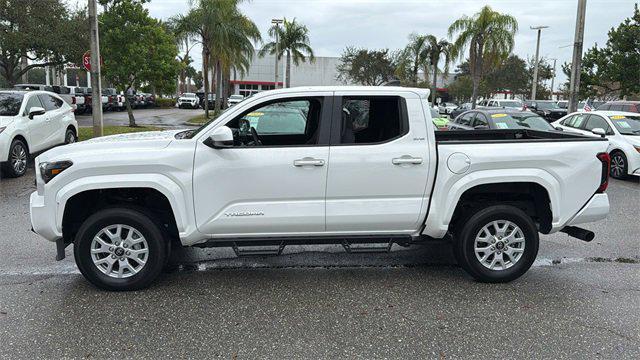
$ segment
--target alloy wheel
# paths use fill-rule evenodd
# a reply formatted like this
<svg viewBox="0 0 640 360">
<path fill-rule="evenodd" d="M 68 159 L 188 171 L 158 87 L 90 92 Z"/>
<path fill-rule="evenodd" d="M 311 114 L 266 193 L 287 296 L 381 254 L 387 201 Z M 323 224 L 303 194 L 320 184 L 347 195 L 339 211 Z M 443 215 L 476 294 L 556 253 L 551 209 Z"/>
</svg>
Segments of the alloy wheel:
<svg viewBox="0 0 640 360">
<path fill-rule="evenodd" d="M 11 165 L 13 169 L 16 174 L 22 174 L 26 170 L 27 162 L 27 154 L 25 149 L 23 145 L 18 142 L 13 146 L 11 153 Z"/>
<path fill-rule="evenodd" d="M 130 226 L 122 224 L 114 224 L 106 227 L 99 231 L 94 237 L 91 243 L 90 251 L 93 264 L 104 274 L 113 278 L 127 278 L 137 274 L 144 268 L 149 256 L 149 247 L 146 239 L 138 230 Z"/>
<path fill-rule="evenodd" d="M 474 243 L 474 250 L 477 260 L 486 268 L 493 270 L 504 270 L 508 269 L 517 263 L 522 257 L 525 247 L 525 237 L 523 232 L 517 224 L 507 220 L 495 220 L 485 225 L 477 234 Z"/>
<path fill-rule="evenodd" d="M 625 160 L 624 159 L 620 154 L 615 154 L 611 159 L 611 174 L 612 176 L 617 178 L 622 176 L 624 171 L 625 164 Z"/>
</svg>

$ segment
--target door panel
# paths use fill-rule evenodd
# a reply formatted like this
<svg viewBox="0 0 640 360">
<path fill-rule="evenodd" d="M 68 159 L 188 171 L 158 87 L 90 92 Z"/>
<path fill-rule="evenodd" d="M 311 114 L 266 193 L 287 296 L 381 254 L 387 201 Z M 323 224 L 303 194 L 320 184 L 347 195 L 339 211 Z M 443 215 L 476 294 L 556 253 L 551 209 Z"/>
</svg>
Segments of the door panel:
<svg viewBox="0 0 640 360">
<path fill-rule="evenodd" d="M 420 99 L 407 98 L 405 113 L 410 120 L 408 133 L 394 140 L 378 144 L 361 144 L 337 145 L 341 140 L 333 130 L 327 185 L 326 223 L 328 232 L 349 233 L 387 233 L 408 232 L 418 230 L 420 221 L 419 216 L 423 202 L 428 175 L 429 155 L 423 108 Z M 338 118 L 334 109 L 333 125 L 332 129 L 341 128 L 343 120 Z M 334 104 L 342 108 L 342 101 L 336 98 Z"/>
<path fill-rule="evenodd" d="M 322 234 L 325 230 L 325 197 L 329 152 L 329 134 L 328 129 L 331 124 L 331 93 L 317 95 L 314 99 L 322 99 L 319 114 L 315 111 L 308 112 L 307 125 L 317 120 L 319 127 L 308 125 L 305 130 L 308 139 L 300 145 L 288 146 L 279 146 L 272 143 L 276 138 L 267 139 L 267 134 L 274 132 L 274 126 L 280 126 L 286 118 L 297 121 L 290 108 L 283 112 L 277 106 L 266 111 L 260 106 L 247 108 L 244 113 L 226 124 L 239 123 L 246 119 L 243 126 L 251 126 L 259 134 L 263 128 L 264 145 L 238 144 L 233 148 L 213 149 L 198 140 L 195 154 L 193 179 L 195 214 L 199 232 L 220 237 L 278 235 L 295 235 L 301 233 L 315 233 Z"/>
</svg>

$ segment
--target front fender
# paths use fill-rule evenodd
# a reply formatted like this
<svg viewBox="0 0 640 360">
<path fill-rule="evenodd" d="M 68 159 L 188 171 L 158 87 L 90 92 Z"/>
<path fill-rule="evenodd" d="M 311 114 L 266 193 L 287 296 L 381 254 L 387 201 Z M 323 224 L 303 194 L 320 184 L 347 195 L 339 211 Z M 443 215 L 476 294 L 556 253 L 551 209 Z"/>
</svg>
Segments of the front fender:
<svg viewBox="0 0 640 360">
<path fill-rule="evenodd" d="M 522 182 L 535 183 L 546 189 L 551 203 L 552 225 L 554 229 L 559 221 L 560 192 L 551 190 L 561 188 L 558 180 L 548 172 L 538 169 L 519 168 L 521 169 L 509 169 L 509 176 L 505 176 L 504 170 L 484 170 L 466 174 L 461 177 L 451 177 L 434 187 L 434 194 L 439 194 L 432 199 L 427 217 L 423 234 L 435 238 L 441 238 L 445 236 L 457 205 L 464 192 L 476 186 L 488 184 Z"/>
<path fill-rule="evenodd" d="M 174 216 L 177 228 L 181 238 L 185 237 L 195 231 L 195 220 L 189 211 L 187 211 L 187 200 L 183 191 L 178 184 L 177 184 L 168 177 L 160 174 L 133 174 L 129 175 L 121 174 L 116 175 L 105 175 L 88 177 L 84 177 L 71 182 L 59 190 L 56 195 L 56 202 L 57 206 L 56 217 L 56 226 L 60 232 L 62 229 L 62 223 L 66 204 L 70 198 L 82 192 L 92 190 L 120 188 L 150 188 L 158 191 L 164 195 L 168 200 L 171 206 Z"/>
</svg>

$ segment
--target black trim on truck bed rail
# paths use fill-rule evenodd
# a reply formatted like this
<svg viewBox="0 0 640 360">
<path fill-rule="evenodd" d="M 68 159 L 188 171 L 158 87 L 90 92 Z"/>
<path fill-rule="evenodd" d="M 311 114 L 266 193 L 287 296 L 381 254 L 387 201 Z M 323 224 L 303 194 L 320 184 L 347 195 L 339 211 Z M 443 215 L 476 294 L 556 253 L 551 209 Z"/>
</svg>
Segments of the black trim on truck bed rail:
<svg viewBox="0 0 640 360">
<path fill-rule="evenodd" d="M 441 145 L 452 144 L 487 143 L 501 143 L 544 142 L 567 141 L 608 141 L 608 139 L 600 137 L 591 137 L 573 133 L 563 132 L 552 132 L 522 129 L 511 129 L 509 130 L 481 130 L 435 131 L 436 142 Z"/>
</svg>

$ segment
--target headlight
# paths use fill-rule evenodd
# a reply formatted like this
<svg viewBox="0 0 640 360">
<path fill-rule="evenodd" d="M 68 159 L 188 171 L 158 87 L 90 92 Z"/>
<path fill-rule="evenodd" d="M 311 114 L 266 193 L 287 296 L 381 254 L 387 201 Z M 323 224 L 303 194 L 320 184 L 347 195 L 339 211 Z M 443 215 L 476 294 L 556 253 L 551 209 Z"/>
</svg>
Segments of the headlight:
<svg viewBox="0 0 640 360">
<path fill-rule="evenodd" d="M 40 172 L 42 178 L 45 183 L 47 183 L 52 179 L 63 171 L 72 166 L 74 164 L 70 161 L 61 161 L 57 162 L 44 162 L 39 164 Z"/>
</svg>

